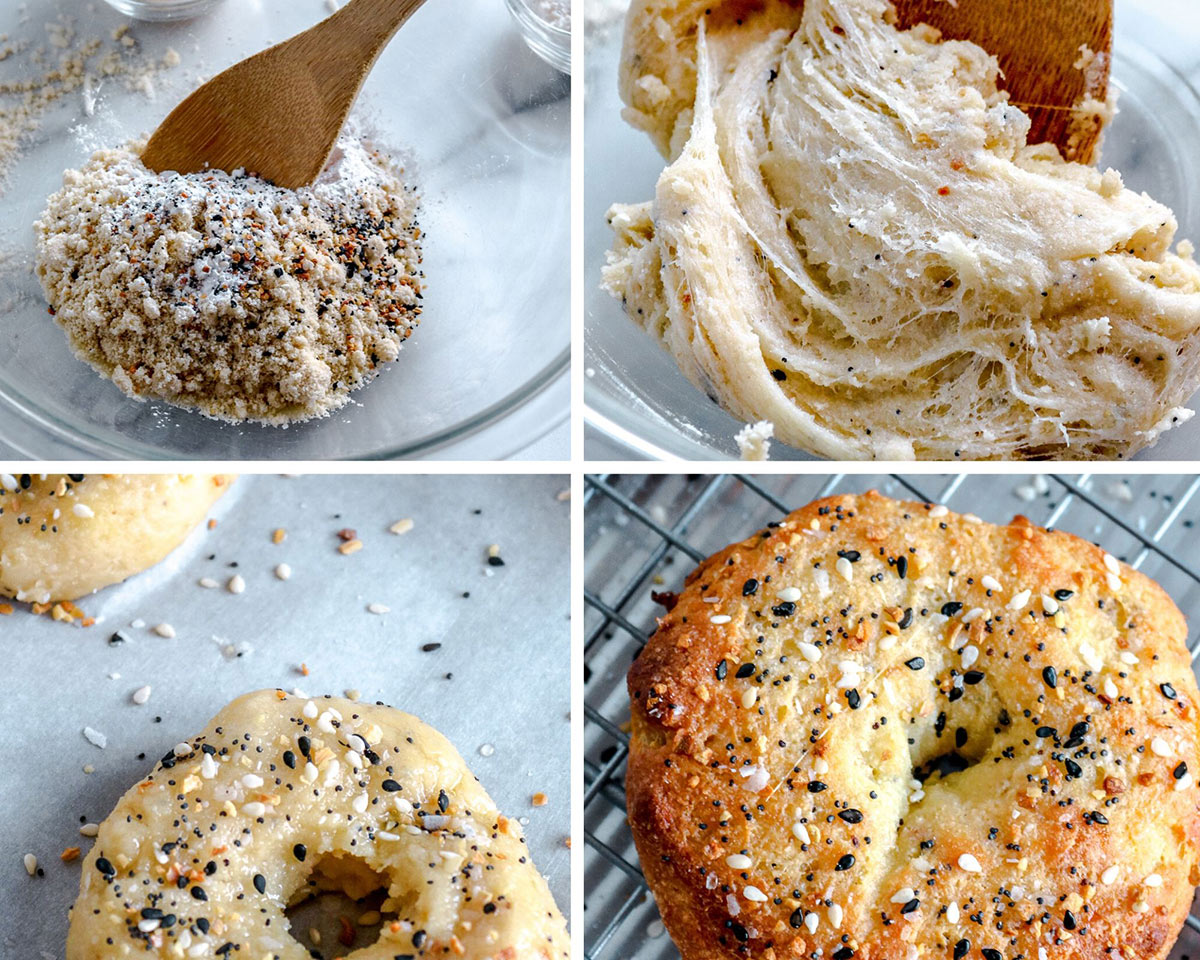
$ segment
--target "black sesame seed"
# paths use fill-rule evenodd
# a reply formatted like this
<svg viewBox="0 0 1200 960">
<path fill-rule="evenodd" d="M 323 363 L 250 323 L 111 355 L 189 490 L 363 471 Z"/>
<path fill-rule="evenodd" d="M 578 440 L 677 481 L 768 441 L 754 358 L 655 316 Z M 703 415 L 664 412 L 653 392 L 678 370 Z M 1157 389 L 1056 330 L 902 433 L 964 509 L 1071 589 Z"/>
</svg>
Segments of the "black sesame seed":
<svg viewBox="0 0 1200 960">
<path fill-rule="evenodd" d="M 260 874 L 256 874 L 253 879 L 253 883 L 256 890 L 261 894 L 265 893 L 266 885 L 266 880 L 264 876 Z"/>
<path fill-rule="evenodd" d="M 738 941 L 744 943 L 748 941 L 749 937 L 748 930 L 740 924 L 735 922 L 731 922 L 729 927 Z"/>
<path fill-rule="evenodd" d="M 1054 727 L 1048 726 L 1040 726 L 1035 730 L 1037 737 L 1045 739 L 1053 739 L 1057 737 L 1057 731 Z"/>
<path fill-rule="evenodd" d="M 1073 590 L 1065 589 L 1059 589 L 1054 592 L 1055 599 L 1061 602 L 1064 602 L 1070 599 L 1074 594 Z"/>
<path fill-rule="evenodd" d="M 1082 768 L 1074 761 L 1068 758 L 1064 760 L 1064 765 L 1068 774 L 1068 778 L 1075 779 L 1082 777 L 1083 773 Z"/>
<path fill-rule="evenodd" d="M 848 870 L 854 866 L 856 859 L 853 854 L 844 854 L 836 863 L 835 870 L 839 872 Z"/>
<path fill-rule="evenodd" d="M 718 680 L 724 680 L 727 675 L 728 666 L 726 660 L 722 659 L 718 664 L 715 670 L 715 675 Z"/>
<path fill-rule="evenodd" d="M 847 946 L 843 946 L 832 954 L 832 960 L 850 960 L 854 955 L 854 950 Z"/>
<path fill-rule="evenodd" d="M 444 790 L 440 790 L 437 800 L 437 805 L 440 813 L 444 813 L 448 807 L 449 803 L 449 799 Z"/>
<path fill-rule="evenodd" d="M 903 556 L 897 557 L 896 565 L 898 576 L 902 579 L 906 578 L 908 563 L 907 557 Z"/>
<path fill-rule="evenodd" d="M 911 913 L 918 909 L 920 905 L 920 900 L 915 897 L 904 904 L 901 909 L 901 914 L 906 914 Z"/>
<path fill-rule="evenodd" d="M 849 707 L 853 710 L 857 710 L 861 705 L 861 698 L 857 689 L 851 689 L 846 692 L 846 695 Z"/>
<path fill-rule="evenodd" d="M 296 763 L 296 759 L 294 753 L 289 750 L 284 752 L 283 757 L 283 761 L 288 768 L 295 769 Z"/>
<path fill-rule="evenodd" d="M 1053 666 L 1048 666 L 1043 669 L 1042 674 L 1043 679 L 1046 685 L 1052 689 L 1056 688 L 1057 684 L 1057 672 Z"/>
<path fill-rule="evenodd" d="M 838 557 L 846 559 L 851 563 L 856 563 L 861 559 L 861 555 L 859 551 L 853 550 L 839 550 L 837 553 Z"/>
<path fill-rule="evenodd" d="M 960 939 L 955 945 L 953 951 L 953 956 L 954 960 L 960 960 L 967 955 L 970 949 L 970 941 L 966 939 Z"/>
<path fill-rule="evenodd" d="M 739 679 L 745 679 L 751 677 L 755 671 L 755 667 L 753 663 L 744 663 L 737 669 L 735 676 Z"/>
<path fill-rule="evenodd" d="M 749 596 L 754 595 L 757 591 L 759 584 L 758 580 L 754 578 L 751 578 L 746 580 L 743 586 L 742 593 L 743 596 Z"/>
<path fill-rule="evenodd" d="M 1180 762 L 1177 767 L 1173 771 L 1173 778 L 1176 780 L 1180 780 L 1187 774 L 1188 770 L 1186 762 Z"/>
<path fill-rule="evenodd" d="M 916 671 L 922 670 L 925 666 L 925 660 L 921 657 L 917 656 L 905 661 L 905 665 L 911 670 Z"/>
<path fill-rule="evenodd" d="M 838 815 L 843 821 L 852 824 L 857 824 L 862 822 L 863 818 L 863 814 L 857 809 L 850 808 L 840 811 Z"/>
<path fill-rule="evenodd" d="M 113 877 L 116 873 L 115 869 L 108 859 L 99 856 L 95 863 L 96 869 L 102 874 L 107 877 Z"/>
<path fill-rule="evenodd" d="M 1177 697 L 1177 693 L 1173 685 L 1168 682 L 1160 685 L 1160 690 L 1165 697 L 1170 700 L 1175 700 Z"/>
<path fill-rule="evenodd" d="M 190 893 L 193 898 L 199 901 L 208 901 L 208 894 L 202 886 L 197 885 L 191 887 Z"/>
<path fill-rule="evenodd" d="M 798 928 L 802 926 L 805 913 L 803 908 L 798 908 L 793 911 L 789 918 L 789 923 L 791 927 Z"/>
<path fill-rule="evenodd" d="M 387 792 L 397 792 L 402 789 L 401 785 L 393 779 L 385 779 L 381 785 L 382 789 Z"/>
<path fill-rule="evenodd" d="M 954 601 L 943 604 L 940 611 L 943 616 L 949 617 L 953 616 L 961 611 L 963 607 L 963 603 Z"/>
<path fill-rule="evenodd" d="M 495 902 L 488 902 L 483 906 L 483 910 L 484 914 L 490 914 L 494 913 L 497 908 Z"/>
<path fill-rule="evenodd" d="M 1003 960 L 1003 957 L 1000 951 L 990 948 L 982 948 L 981 952 L 985 960 Z"/>
<path fill-rule="evenodd" d="M 298 861 L 303 862 L 305 861 L 307 854 L 307 849 L 305 845 L 301 843 L 297 843 L 293 849 L 294 856 Z"/>
<path fill-rule="evenodd" d="M 793 615 L 796 609 L 796 603 L 789 601 L 784 601 L 771 608 L 771 611 L 774 616 L 785 617 Z"/>
<path fill-rule="evenodd" d="M 898 625 L 900 629 L 907 629 L 912 623 L 914 618 L 913 609 L 910 607 L 905 609 L 904 614 Z"/>
<path fill-rule="evenodd" d="M 827 785 L 823 782 L 818 780 L 813 780 L 808 782 L 807 787 L 809 793 L 819 793 L 824 791 L 827 789 Z"/>
<path fill-rule="evenodd" d="M 1076 929 L 1076 920 L 1073 914 L 1070 910 L 1066 910 L 1064 916 L 1064 927 L 1068 930 L 1072 930 Z"/>
<path fill-rule="evenodd" d="M 984 679 L 984 673 L 976 670 L 966 672 L 963 676 L 964 683 L 970 685 L 976 685 Z"/>
</svg>

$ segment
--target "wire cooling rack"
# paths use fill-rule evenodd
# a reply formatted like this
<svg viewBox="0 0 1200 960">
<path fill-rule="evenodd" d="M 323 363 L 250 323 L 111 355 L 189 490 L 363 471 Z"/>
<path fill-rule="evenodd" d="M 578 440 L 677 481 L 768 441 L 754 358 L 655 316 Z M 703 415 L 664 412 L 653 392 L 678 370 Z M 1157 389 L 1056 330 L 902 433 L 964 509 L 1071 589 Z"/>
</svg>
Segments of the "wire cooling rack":
<svg viewBox="0 0 1200 960">
<path fill-rule="evenodd" d="M 820 496 L 874 489 L 892 497 L 936 502 L 1001 524 L 1020 512 L 1042 526 L 1063 529 L 1090 540 L 1157 580 L 1186 614 L 1200 624 L 1200 556 L 1194 545 L 1200 530 L 1200 476 L 953 476 L 821 475 L 742 477 L 737 476 L 623 475 L 585 478 L 585 957 L 590 960 L 666 960 L 679 955 L 666 935 L 641 871 L 626 820 L 624 780 L 628 744 L 625 675 L 634 654 L 644 645 L 662 608 L 651 599 L 652 590 L 677 591 L 686 575 L 699 560 Z M 1172 957 L 1184 960 L 1200 946 L 1200 921 L 1196 904 Z M 1200 655 L 1200 635 L 1194 631 L 1189 642 L 1194 668 Z"/>
</svg>

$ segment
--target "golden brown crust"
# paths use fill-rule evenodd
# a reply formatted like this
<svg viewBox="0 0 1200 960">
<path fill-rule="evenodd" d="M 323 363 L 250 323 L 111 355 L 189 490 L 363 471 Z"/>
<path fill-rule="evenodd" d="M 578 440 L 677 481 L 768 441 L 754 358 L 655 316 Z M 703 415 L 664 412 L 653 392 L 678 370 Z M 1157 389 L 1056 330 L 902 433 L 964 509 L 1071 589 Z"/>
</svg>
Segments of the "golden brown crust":
<svg viewBox="0 0 1200 960">
<path fill-rule="evenodd" d="M 1161 960 L 1174 942 L 1192 898 L 1200 839 L 1200 798 L 1194 782 L 1200 732 L 1184 619 L 1158 584 L 1075 536 L 1039 529 L 1021 516 L 1003 528 L 925 504 L 895 502 L 873 493 L 821 500 L 701 563 L 628 675 L 633 721 L 627 786 L 630 823 L 648 882 L 683 959 L 738 956 L 895 960 L 962 956 L 987 960 L 1106 960 L 1117 947 L 1128 957 Z"/>
</svg>

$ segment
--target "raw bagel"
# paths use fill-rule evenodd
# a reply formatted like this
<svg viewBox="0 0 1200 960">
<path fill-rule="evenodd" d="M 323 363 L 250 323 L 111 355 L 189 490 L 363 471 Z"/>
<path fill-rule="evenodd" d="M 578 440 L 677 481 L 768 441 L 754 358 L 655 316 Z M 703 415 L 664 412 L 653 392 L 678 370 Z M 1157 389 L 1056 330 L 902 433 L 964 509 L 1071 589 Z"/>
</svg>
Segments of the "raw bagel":
<svg viewBox="0 0 1200 960">
<path fill-rule="evenodd" d="M 231 475 L 0 475 L 0 595 L 38 603 L 73 600 L 123 580 L 160 562 L 186 538 L 232 481 Z"/>
<path fill-rule="evenodd" d="M 664 346 L 690 381 L 741 421 L 773 423 L 776 439 L 832 459 L 1112 459 L 1130 456 L 1193 415 L 1185 405 L 1200 385 L 1200 271 L 1170 209 L 1123 184 L 1120 174 L 1064 161 L 1052 145 L 1026 145 L 1030 119 L 997 90 L 997 62 L 974 43 L 941 40 L 929 27 L 897 31 L 885 0 L 807 0 L 801 12 L 782 0 L 708 5 L 698 0 L 637 0 L 628 17 L 621 81 L 629 118 L 674 158 L 658 179 L 653 202 L 613 206 L 607 218 L 616 236 L 602 280 L 629 317 Z"/>
<path fill-rule="evenodd" d="M 517 823 L 502 816 L 451 744 L 433 728 L 398 710 L 331 697 L 309 700 L 268 689 L 243 696 L 222 709 L 201 735 L 169 752 L 150 775 L 127 792 L 104 823 L 84 864 L 67 944 L 67 960 L 110 960 L 117 957 L 220 957 L 229 960 L 308 960 L 308 951 L 289 935 L 285 907 L 307 889 L 318 866 L 325 877 L 344 882 L 351 897 L 366 894 L 356 878 L 371 870 L 385 877 L 393 920 L 384 922 L 379 942 L 352 954 L 353 960 L 393 960 L 396 956 L 559 960 L 569 953 L 565 924 L 541 875 L 530 861 Z"/>
<path fill-rule="evenodd" d="M 989 960 L 1126 957 L 1159 960 L 1168 954 L 1191 903 L 1200 849 L 1200 797 L 1194 781 L 1200 726 L 1183 618 L 1162 589 L 1146 577 L 1075 536 L 1042 530 L 1020 516 L 1003 528 L 929 504 L 897 502 L 869 494 L 820 500 L 701 563 L 628 674 L 633 724 L 627 780 L 629 820 L 647 881 L 684 960 L 719 957 Z"/>
</svg>

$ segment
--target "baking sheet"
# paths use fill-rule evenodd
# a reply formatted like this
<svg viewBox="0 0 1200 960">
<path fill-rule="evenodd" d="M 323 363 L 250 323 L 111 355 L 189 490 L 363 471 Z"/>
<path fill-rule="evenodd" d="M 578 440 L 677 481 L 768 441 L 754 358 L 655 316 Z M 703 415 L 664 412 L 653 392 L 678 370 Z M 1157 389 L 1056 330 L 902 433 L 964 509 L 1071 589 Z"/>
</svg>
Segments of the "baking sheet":
<svg viewBox="0 0 1200 960">
<path fill-rule="evenodd" d="M 1200 520 L 1200 479 L 1195 475 L 929 475 L 917 476 L 812 474 L 752 476 L 754 484 L 791 510 L 826 494 L 877 491 L 898 499 L 939 501 L 957 512 L 973 512 L 994 523 L 1006 523 L 1018 512 L 1040 525 L 1062 529 L 1099 544 L 1159 582 L 1189 619 L 1188 647 L 1196 649 L 1200 627 L 1200 583 L 1180 568 L 1200 569 L 1195 543 Z M 610 723 L 585 722 L 583 753 L 585 774 L 584 929 L 585 956 L 594 960 L 678 960 L 679 953 L 666 933 L 654 901 L 643 884 L 624 809 L 624 764 L 615 733 L 630 717 L 624 676 L 641 643 L 589 603 L 584 619 L 585 661 L 584 706 Z M 678 591 L 696 562 L 674 546 L 665 550 L 659 533 L 595 489 L 584 502 L 584 590 L 620 614 L 629 625 L 649 636 L 662 608 L 651 599 L 651 591 Z M 626 474 L 602 479 L 657 523 L 706 556 L 782 517 L 784 511 L 733 477 Z M 1185 926 L 1170 956 L 1172 960 L 1190 960 L 1200 946 L 1200 934 Z M 1156 544 L 1165 555 L 1145 549 L 1146 540 Z M 1200 917 L 1200 903 L 1193 903 L 1192 914 Z"/>
<path fill-rule="evenodd" d="M 68 910 L 78 892 L 79 862 L 61 863 L 61 850 L 92 843 L 78 833 L 82 821 L 101 822 L 117 801 L 172 745 L 199 732 L 220 707 L 244 692 L 269 686 L 340 695 L 350 689 L 418 715 L 450 738 L 503 812 L 522 819 L 531 853 L 565 915 L 569 909 L 569 544 L 569 502 L 557 498 L 569 480 L 556 476 L 241 477 L 212 512 L 216 528 L 201 527 L 161 565 L 78 604 L 97 624 L 77 629 L 21 609 L 0 621 L 0 959 L 48 960 L 64 956 Z M 354 529 L 365 547 L 349 556 L 338 553 L 338 530 Z M 108 746 L 100 750 L 83 737 L 85 725 L 106 734 Z M 22 862 L 26 853 L 36 854 L 45 876 L 29 877 Z M 401 518 L 413 518 L 412 531 L 396 536 L 388 528 Z M 231 594 L 225 584 L 236 573 L 247 583 L 243 594 Z M 487 548 L 497 544 L 505 566 L 488 566 Z M 150 701 L 136 706 L 131 694 L 149 683 Z M 177 636 L 166 640 L 152 630 L 169 622 Z M 286 583 L 273 574 L 280 562 L 293 569 Z M 550 802 L 535 809 L 530 796 L 540 790 Z M 202 576 L 218 580 L 218 588 L 200 587 Z M 281 544 L 271 542 L 276 528 L 288 531 Z M 391 612 L 372 614 L 371 604 L 384 604 Z M 128 642 L 109 645 L 116 631 Z"/>
</svg>

